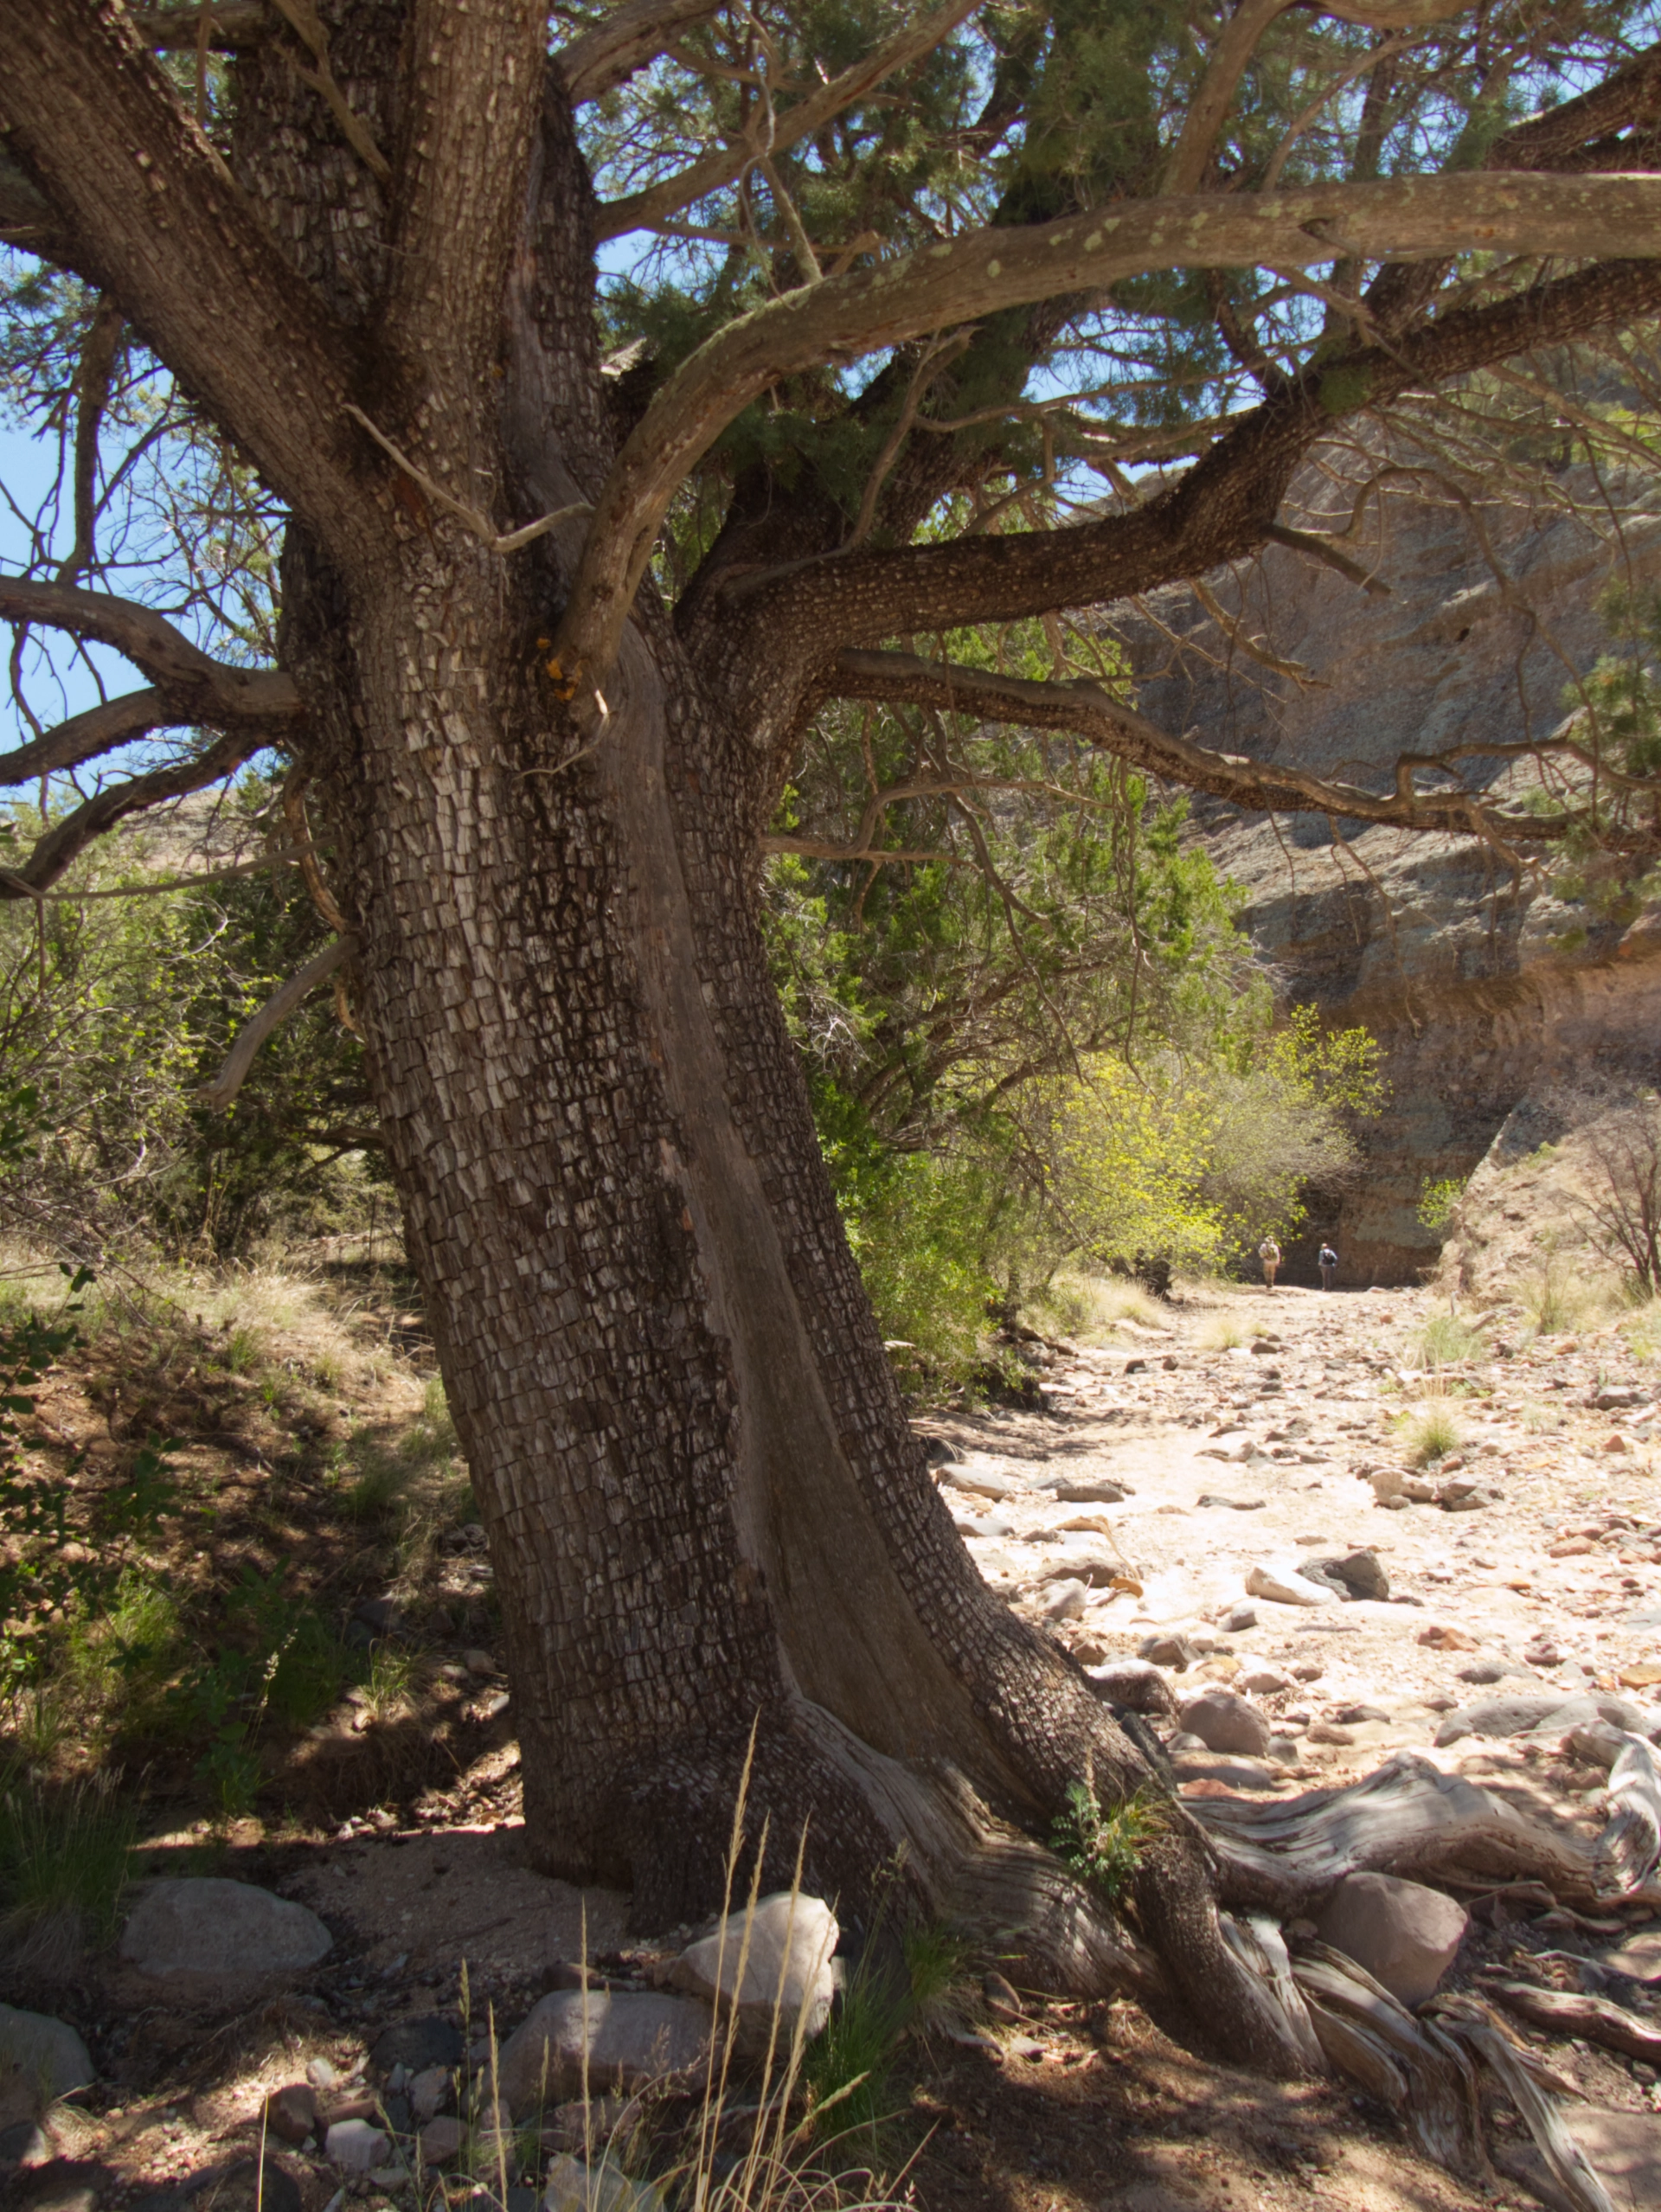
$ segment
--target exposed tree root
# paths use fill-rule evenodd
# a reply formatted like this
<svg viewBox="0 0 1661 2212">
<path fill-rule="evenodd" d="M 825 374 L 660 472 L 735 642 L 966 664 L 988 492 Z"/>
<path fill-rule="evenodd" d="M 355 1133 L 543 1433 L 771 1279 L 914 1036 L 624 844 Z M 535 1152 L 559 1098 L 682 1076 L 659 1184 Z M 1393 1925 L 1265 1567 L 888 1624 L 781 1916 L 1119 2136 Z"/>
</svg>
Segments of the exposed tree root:
<svg viewBox="0 0 1661 2212">
<path fill-rule="evenodd" d="M 1589 1907 L 1602 1897 L 1597 1860 L 1579 1840 L 1530 1818 L 1504 1800 L 1410 1753 L 1401 1753 L 1353 1787 L 1312 1793 L 1287 1804 L 1218 1798 L 1195 1804 L 1217 1856 L 1219 1898 L 1225 1906 L 1291 1917 L 1305 1913 L 1348 1874 L 1369 1870 L 1427 1881 L 1453 1880 L 1471 1886 L 1531 1878 L 1544 1882 L 1559 1899 Z"/>
</svg>

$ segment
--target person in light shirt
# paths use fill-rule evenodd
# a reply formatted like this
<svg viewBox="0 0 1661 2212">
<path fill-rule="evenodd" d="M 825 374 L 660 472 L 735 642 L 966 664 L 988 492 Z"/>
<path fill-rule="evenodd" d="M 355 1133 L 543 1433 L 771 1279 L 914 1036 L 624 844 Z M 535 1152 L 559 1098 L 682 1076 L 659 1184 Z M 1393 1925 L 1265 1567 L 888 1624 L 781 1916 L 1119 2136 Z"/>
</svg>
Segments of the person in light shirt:
<svg viewBox="0 0 1661 2212">
<path fill-rule="evenodd" d="M 1276 1273 L 1282 1259 L 1281 1248 L 1270 1233 L 1260 1245 L 1258 1255 L 1261 1263 L 1266 1287 L 1272 1291 L 1275 1286 Z"/>
</svg>

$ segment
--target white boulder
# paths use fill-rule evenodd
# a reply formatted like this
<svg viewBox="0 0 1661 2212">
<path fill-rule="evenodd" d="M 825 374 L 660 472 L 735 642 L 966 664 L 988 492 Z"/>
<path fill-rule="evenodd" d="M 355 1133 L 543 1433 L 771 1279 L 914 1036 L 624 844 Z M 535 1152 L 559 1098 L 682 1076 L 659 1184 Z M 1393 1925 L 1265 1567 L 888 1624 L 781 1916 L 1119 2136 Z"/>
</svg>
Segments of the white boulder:
<svg viewBox="0 0 1661 2212">
<path fill-rule="evenodd" d="M 16 2071 L 29 2095 L 42 2106 L 91 2085 L 96 2079 L 96 2069 L 81 2037 L 70 2025 L 52 2016 L 0 2004 L 0 2067 Z"/>
<path fill-rule="evenodd" d="M 783 1891 L 759 1900 L 754 1907 L 732 1914 L 714 1933 L 688 1946 L 669 1972 L 670 1984 L 710 2003 L 723 2014 L 730 2004 L 737 2012 L 736 2048 L 741 2052 L 765 2052 L 777 2017 L 779 2042 L 787 2045 L 801 2020 L 804 2036 L 810 2040 L 822 2030 L 829 2016 L 836 1986 L 830 1962 L 841 1932 L 829 1905 L 813 1897 Z"/>
<path fill-rule="evenodd" d="M 310 1969 L 330 1951 L 332 1940 L 325 1925 L 305 1907 L 252 1884 L 215 1877 L 158 1879 L 145 1885 L 121 1935 L 120 1957 L 148 1975 L 198 1974 L 228 1981 L 253 1980 Z"/>
<path fill-rule="evenodd" d="M 1335 1605 L 1343 1602 L 1336 1590 L 1305 1579 L 1293 1564 L 1286 1562 L 1262 1562 L 1252 1567 L 1246 1576 L 1247 1594 L 1284 1605 L 1309 1607 Z"/>
</svg>

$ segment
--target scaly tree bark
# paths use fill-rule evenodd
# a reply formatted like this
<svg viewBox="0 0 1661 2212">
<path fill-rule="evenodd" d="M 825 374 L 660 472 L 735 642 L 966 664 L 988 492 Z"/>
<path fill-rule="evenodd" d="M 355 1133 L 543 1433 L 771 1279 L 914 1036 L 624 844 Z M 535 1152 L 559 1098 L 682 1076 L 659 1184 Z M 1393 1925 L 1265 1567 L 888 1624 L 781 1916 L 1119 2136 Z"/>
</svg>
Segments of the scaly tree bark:
<svg viewBox="0 0 1661 2212">
<path fill-rule="evenodd" d="M 621 223 L 596 207 L 573 115 L 711 10 L 633 4 L 552 57 L 542 0 L 361 0 L 214 11 L 208 33 L 233 53 L 222 152 L 146 46 L 183 47 L 179 10 L 132 17 L 114 0 L 17 0 L 0 11 L 5 235 L 97 286 L 288 505 L 279 670 L 220 669 L 157 618 L 73 584 L 0 580 L 0 612 L 117 644 L 147 684 L 13 754 L 13 776 L 104 756 L 134 733 L 186 721 L 208 734 L 176 764 L 110 786 L 57 828 L 5 888 L 38 891 L 114 818 L 222 775 L 280 732 L 327 824 L 376 1107 L 503 1596 L 532 1850 L 549 1870 L 631 1884 L 646 1924 L 708 1904 L 753 1728 L 753 1803 L 783 1867 L 805 1824 L 811 1880 L 856 1894 L 906 1845 L 910 1882 L 930 1906 L 1029 1917 L 1036 1970 L 1176 1994 L 1236 2056 L 1295 2070 L 1299 2038 L 1221 1930 L 1202 1843 L 1176 1807 L 1135 1884 L 1135 1935 L 1103 1920 L 1030 1847 L 1079 1777 L 1119 1800 L 1149 1779 L 1146 1763 L 1070 1662 L 983 1586 L 927 1475 L 841 1231 L 753 911 L 756 856 L 805 717 L 826 695 L 934 699 L 969 677 L 888 644 L 916 633 L 1088 604 L 1198 573 L 1263 543 L 1295 468 L 1336 415 L 1661 305 L 1661 179 L 1587 164 L 1587 151 L 1647 123 L 1652 57 L 1524 152 L 1551 173 L 1505 170 L 1209 193 L 1215 139 L 1269 8 L 1217 50 L 1169 160 L 1151 125 L 1143 175 L 1107 207 L 1004 205 L 993 226 L 826 273 L 782 183 L 776 205 L 795 279 L 690 353 L 618 442 L 594 316 L 594 240 Z M 1068 313 L 1152 272 L 1375 264 L 1377 299 L 1220 429 L 1201 465 L 1146 504 L 1068 529 L 915 542 L 930 510 L 987 467 L 985 442 L 907 428 L 897 410 L 909 347 L 957 329 L 965 377 L 1010 404 Z M 782 482 L 752 466 L 672 620 L 646 576 L 672 500 L 718 436 L 758 395 L 880 349 L 900 364 L 850 406 L 891 471 L 855 517 L 830 472 Z M 977 709 L 1085 728 L 1133 757 L 1159 738 L 1101 697 L 980 683 Z M 1160 772 L 1274 803 L 1363 811 L 1356 794 L 1167 742 Z M 970 11 L 952 6 L 809 96 L 804 136 L 940 43 Z M 1471 252 L 1530 257 L 1516 276 L 1450 304 L 1438 291 Z M 1464 803 L 1421 799 L 1409 776 L 1379 817 L 1470 827 Z M 732 182 L 727 157 L 650 198 L 655 220 Z M 1032 60 L 1015 41 L 985 129 L 1004 135 Z M 1455 11 L 1382 0 L 1333 16 L 1408 29 Z M 738 173 L 785 158 L 779 119 L 735 157 Z"/>
</svg>

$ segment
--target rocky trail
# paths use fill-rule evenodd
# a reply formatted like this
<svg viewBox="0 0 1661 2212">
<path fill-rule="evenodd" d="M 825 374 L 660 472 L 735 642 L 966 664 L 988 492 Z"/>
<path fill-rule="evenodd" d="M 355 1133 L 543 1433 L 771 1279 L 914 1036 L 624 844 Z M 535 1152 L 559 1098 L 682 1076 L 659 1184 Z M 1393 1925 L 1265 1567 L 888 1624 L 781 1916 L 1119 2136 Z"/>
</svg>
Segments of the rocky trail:
<svg viewBox="0 0 1661 2212">
<path fill-rule="evenodd" d="M 1654 1488 L 1654 1366 L 1621 1324 L 1535 1337 L 1500 1310 L 1466 1359 L 1425 1368 L 1431 1292 L 1321 1293 L 1228 1292 L 1117 1324 L 1092 1344 L 1028 1341 L 1035 1403 L 920 1420 L 943 1495 L 987 1579 L 1067 1645 L 1099 1689 L 1160 1738 L 1174 1782 L 1231 1864 L 1285 1841 L 1319 1808 L 1502 1809 L 1546 1863 L 1483 1875 L 1450 1858 L 1420 1885 L 1359 1871 L 1311 1887 L 1307 1914 L 1277 1909 L 1322 2046 L 1351 2023 L 1350 2063 L 1303 2084 L 1274 2085 L 1206 2063 L 1130 1998 L 1066 2003 L 1022 1987 L 1018 1959 L 975 1953 L 910 2035 L 883 2086 L 881 2143 L 822 2154 L 899 2174 L 888 2194 L 950 2212 L 1262 2212 L 1295 2206 L 1435 2212 L 1481 2204 L 1647 2207 L 1661 2202 L 1661 1888 L 1642 1873 L 1601 1902 L 1590 1875 L 1626 1748 L 1661 1725 L 1661 1524 Z M 9 1986 L 1 2014 L 0 2202 L 7 2212 L 339 2212 L 345 2203 L 661 2212 L 653 2189 L 583 2173 L 594 2137 L 619 2128 L 657 2172 L 700 2107 L 690 2082 L 712 2021 L 692 1928 L 630 1936 L 627 1897 L 548 1881 L 526 1866 L 510 1706 L 497 1689 L 460 1769 L 321 1827 L 184 1829 L 151 1840 L 119 1947 L 61 1980 Z M 584 2105 L 570 2016 L 593 1999 L 606 2013 L 589 2089 L 645 2093 L 644 2106 Z M 710 2140 L 708 2186 L 744 2196 L 735 2128 L 755 2102 L 744 2087 Z M 1440 2103 L 1435 2067 L 1462 2036 L 1472 2086 L 1463 2116 Z M 1504 2022 L 1502 2055 L 1475 2074 L 1488 2022 Z M 1368 2033 L 1394 2051 L 1368 2077 Z M 858 1970 L 847 1941 L 825 1973 Z"/>
<path fill-rule="evenodd" d="M 1490 1332 L 1504 1357 L 1426 1369 L 1407 1364 L 1436 1301 L 1426 1292 L 1324 1295 L 1287 1287 L 1230 1304 L 1244 1342 L 1205 1351 L 1176 1311 L 1169 1331 L 1136 1324 L 1133 1350 L 1041 1350 L 1043 1408 L 937 1423 L 942 1488 L 982 1573 L 1019 1606 L 1050 1622 L 1087 1668 L 1141 1655 L 1166 1670 L 1174 1686 L 1220 1682 L 1247 1693 L 1266 1722 L 1257 1770 L 1213 1771 L 1196 1753 L 1178 1752 L 1184 1779 L 1276 1786 L 1355 1779 L 1398 1747 L 1436 1753 L 1453 1771 L 1512 1779 L 1566 1809 L 1600 1796 L 1603 1767 L 1549 1758 L 1549 1729 L 1521 1744 L 1501 1707 L 1617 1698 L 1637 1727 L 1661 1687 L 1661 1501 L 1655 1484 L 1656 1388 L 1652 1369 L 1614 1324 L 1513 1350 L 1501 1324 Z M 1430 1406 L 1451 1424 L 1453 1447 L 1416 1466 L 1402 1432 Z"/>
</svg>

